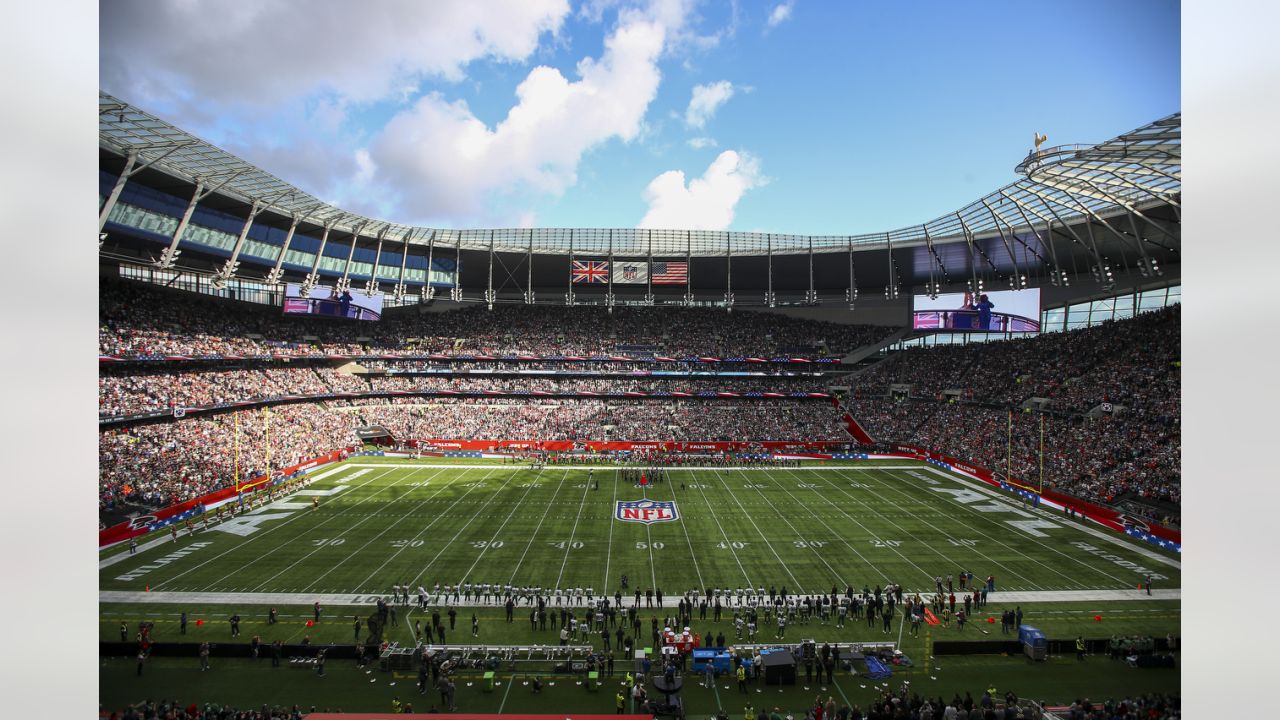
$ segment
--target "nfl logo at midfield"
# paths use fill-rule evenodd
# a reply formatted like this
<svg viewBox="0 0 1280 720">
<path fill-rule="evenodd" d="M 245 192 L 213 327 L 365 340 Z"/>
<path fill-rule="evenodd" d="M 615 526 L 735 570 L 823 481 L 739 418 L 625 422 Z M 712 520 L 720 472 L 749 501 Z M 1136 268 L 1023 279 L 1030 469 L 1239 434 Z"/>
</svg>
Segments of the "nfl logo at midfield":
<svg viewBox="0 0 1280 720">
<path fill-rule="evenodd" d="M 658 501 L 646 499 L 638 501 L 616 501 L 615 519 L 624 522 L 634 522 L 648 525 L 659 522 L 669 522 L 677 520 L 679 517 L 675 501 Z"/>
</svg>

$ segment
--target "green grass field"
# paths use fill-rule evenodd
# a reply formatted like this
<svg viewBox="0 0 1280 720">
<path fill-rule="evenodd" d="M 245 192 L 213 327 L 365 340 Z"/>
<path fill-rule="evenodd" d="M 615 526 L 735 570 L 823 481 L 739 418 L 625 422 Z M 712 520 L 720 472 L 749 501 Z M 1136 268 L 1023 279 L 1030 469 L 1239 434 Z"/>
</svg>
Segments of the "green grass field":
<svg viewBox="0 0 1280 720">
<path fill-rule="evenodd" d="M 1025 694 L 1067 701 L 1076 694 L 1102 695 L 1127 687 L 1177 691 L 1178 672 L 1125 670 L 1100 673 L 1058 660 L 1058 673 L 1016 658 L 940 658 L 954 674 L 931 681 L 930 643 L 942 639 L 1001 639 L 998 624 L 987 625 L 984 618 L 1016 605 L 1051 638 L 1180 633 L 1179 557 L 1050 511 L 1025 507 L 1015 499 L 925 463 L 900 461 L 762 469 L 695 469 L 670 472 L 668 481 L 643 490 L 618 481 L 613 468 L 595 469 L 596 490 L 585 468 L 516 466 L 476 461 L 433 463 L 357 458 L 321 469 L 305 492 L 329 493 L 311 510 L 311 497 L 296 495 L 173 543 L 165 540 L 130 557 L 120 548 L 102 554 L 100 637 L 117 641 L 120 621 L 155 620 L 157 640 L 229 640 L 226 618 L 235 611 L 245 618 L 239 643 L 259 633 L 266 640 L 351 643 L 351 616 L 374 595 L 389 595 L 392 584 L 432 587 L 437 582 L 594 589 L 612 595 L 625 572 L 634 588 L 660 587 L 671 602 L 688 588 L 786 587 L 789 593 L 813 594 L 897 582 L 908 591 L 932 592 L 933 578 L 970 570 L 980 579 L 994 574 L 998 587 L 967 629 L 933 627 L 913 639 L 898 618 L 889 634 L 854 621 L 842 629 L 816 623 L 789 631 L 787 637 L 846 642 L 892 640 L 917 662 L 903 676 L 924 692 L 944 691 L 972 670 L 974 692 L 1002 662 Z M 155 694 L 166 673 L 190 673 L 183 660 L 155 660 L 160 672 L 136 681 L 149 689 L 133 696 L 132 677 L 108 688 L 108 680 L 133 664 L 103 658 L 103 701 L 119 704 Z M 480 608 L 481 639 L 489 643 L 556 643 L 551 631 L 531 631 L 526 607 L 508 626 L 499 607 Z M 676 502 L 678 520 L 648 525 L 614 520 L 616 502 L 645 499 Z M 344 710 L 386 710 L 393 691 L 382 681 L 367 688 L 362 674 Z M 603 693 L 577 697 L 566 709 L 611 711 L 611 699 Z M 208 623 L 177 638 L 176 615 L 184 610 Z M 691 708 L 739 710 L 709 690 Z M 391 639 L 410 643 L 416 611 L 391 631 Z M 451 642 L 469 641 L 470 608 L 462 610 Z M 467 708 L 492 711 L 501 706 L 494 696 L 473 694 Z M 313 599 L 325 601 L 325 619 L 312 629 L 305 626 Z M 709 621 L 694 629 L 733 637 L 731 614 L 717 626 Z M 1145 572 L 1156 573 L 1154 600 L 1136 592 Z M 298 703 L 308 703 L 310 679 L 293 674 Z M 852 700 L 865 682 L 849 676 L 840 688 Z M 281 624 L 265 625 L 268 603 L 280 607 Z M 796 688 L 778 697 L 801 702 L 813 699 Z M 761 640 L 773 638 L 772 628 L 762 628 Z"/>
</svg>

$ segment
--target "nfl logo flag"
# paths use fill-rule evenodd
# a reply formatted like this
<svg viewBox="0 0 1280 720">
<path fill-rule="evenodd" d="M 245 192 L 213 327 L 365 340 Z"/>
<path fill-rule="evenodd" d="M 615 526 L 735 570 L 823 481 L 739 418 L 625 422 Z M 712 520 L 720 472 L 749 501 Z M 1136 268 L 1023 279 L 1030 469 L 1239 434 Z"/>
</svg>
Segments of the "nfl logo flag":
<svg viewBox="0 0 1280 720">
<path fill-rule="evenodd" d="M 658 501 L 646 499 L 639 501 L 616 501 L 615 519 L 624 522 L 634 522 L 649 525 L 659 522 L 669 522 L 677 520 L 679 517 L 675 501 Z"/>
</svg>

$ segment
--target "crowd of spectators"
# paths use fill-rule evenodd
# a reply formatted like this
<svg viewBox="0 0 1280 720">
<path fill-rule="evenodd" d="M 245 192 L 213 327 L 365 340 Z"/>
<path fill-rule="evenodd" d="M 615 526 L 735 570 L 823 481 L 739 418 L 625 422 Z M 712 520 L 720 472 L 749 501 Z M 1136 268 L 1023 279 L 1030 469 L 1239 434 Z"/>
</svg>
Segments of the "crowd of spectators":
<svg viewBox="0 0 1280 720">
<path fill-rule="evenodd" d="M 195 369 L 174 368 L 170 369 L 142 368 L 118 370 L 113 368 L 99 376 L 99 415 L 128 415 L 180 407 L 200 407 L 225 403 L 290 395 L 307 395 L 346 391 L 367 391 L 368 383 L 361 378 L 338 372 L 334 367 L 270 367 Z"/>
<path fill-rule="evenodd" d="M 195 370 L 144 368 L 108 372 L 99 376 L 99 413 L 103 416 L 127 416 L 179 407 L 189 408 L 294 395 L 315 395 L 337 392 L 438 392 L 442 391 L 524 393 L 539 392 L 566 394 L 589 392 L 596 393 L 716 392 L 755 393 L 825 392 L 822 376 L 720 376 L 662 377 L 623 375 L 583 375 L 560 377 L 539 375 L 354 375 L 329 367 L 260 367 L 256 368 Z"/>
<path fill-rule="evenodd" d="M 1084 329 L 1001 342 L 912 349 L 875 367 L 857 378 L 847 407 L 877 441 L 915 444 L 1028 480 L 1038 481 L 1040 470 L 1041 415 L 1021 406 L 1033 398 L 1044 398 L 1044 475 L 1047 486 L 1097 502 L 1160 513 L 1159 520 L 1176 522 L 1176 514 L 1161 510 L 1163 505 L 1180 503 L 1180 306 L 1176 306 Z M 895 385 L 910 385 L 910 400 L 893 400 Z M 1010 453 L 1009 410 L 1014 410 Z M 1114 412 L 1100 411 L 1107 402 Z"/>
<path fill-rule="evenodd" d="M 849 325 L 794 318 L 775 313 L 743 311 L 730 314 L 711 308 L 661 307 L 617 307 L 611 314 L 600 307 L 501 305 L 489 310 L 479 305 L 446 312 L 387 312 L 381 322 L 360 323 L 282 316 L 279 309 L 169 291 L 138 283 L 103 283 L 100 295 L 99 354 L 126 357 L 157 355 L 213 355 L 406 353 L 581 355 L 624 352 L 689 356 L 840 356 L 856 348 L 882 339 L 894 330 L 882 326 Z"/>
<path fill-rule="evenodd" d="M 936 397 L 949 390 L 960 390 L 961 397 L 1002 404 L 1019 404 L 1032 397 L 1048 398 L 1047 409 L 1062 412 L 1085 412 L 1106 402 L 1152 417 L 1176 417 L 1180 411 L 1180 305 L 1078 330 L 998 342 L 913 348 L 889 362 L 876 366 L 857 379 L 861 392 L 871 394 L 887 392 L 891 384 L 910 384 L 915 397 Z"/>
<path fill-rule="evenodd" d="M 286 708 L 279 706 L 269 707 L 265 704 L 258 708 L 239 709 L 233 706 L 207 702 L 202 704 L 193 702 L 184 705 L 180 701 L 163 699 L 159 701 L 148 700 L 127 706 L 124 710 L 100 713 L 100 717 L 109 720 L 301 720 L 308 714 L 316 712 L 314 705 L 305 712 L 301 706 L 296 705 Z"/>
<path fill-rule="evenodd" d="M 384 427 L 398 439 L 554 440 L 695 441 L 846 441 L 850 439 L 831 404 L 818 400 L 746 400 L 738 401 L 683 399 L 672 401 L 569 399 L 529 399 L 498 398 L 425 400 L 404 398 L 393 401 L 370 399 L 355 402 L 364 421 Z"/>
<path fill-rule="evenodd" d="M 110 510 L 122 503 L 162 508 L 234 484 L 237 461 L 241 476 L 250 477 L 261 473 L 267 468 L 269 446 L 271 468 L 286 467 L 354 443 L 352 417 L 332 412 L 323 403 L 272 407 L 269 416 L 261 410 L 243 410 L 212 416 L 106 430 L 99 433 L 99 510 Z"/>
</svg>

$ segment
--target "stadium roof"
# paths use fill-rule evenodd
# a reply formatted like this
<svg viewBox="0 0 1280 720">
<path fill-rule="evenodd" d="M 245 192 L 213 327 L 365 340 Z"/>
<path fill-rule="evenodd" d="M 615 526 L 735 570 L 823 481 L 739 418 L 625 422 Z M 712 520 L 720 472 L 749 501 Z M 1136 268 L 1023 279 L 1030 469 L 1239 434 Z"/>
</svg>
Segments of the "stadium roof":
<svg viewBox="0 0 1280 720">
<path fill-rule="evenodd" d="M 1058 230 L 1119 215 L 1135 215 L 1173 237 L 1163 226 L 1142 213 L 1150 207 L 1170 208 L 1180 221 L 1180 112 L 1099 144 L 1062 146 L 1032 152 L 1016 169 L 1023 177 L 949 214 L 924 223 L 888 231 L 838 236 L 819 236 L 691 230 L 595 229 L 482 229 L 460 230 L 404 225 L 343 210 L 128 103 L 99 92 L 99 137 L 101 149 L 126 157 L 135 154 L 134 163 L 285 217 L 363 237 L 382 236 L 391 242 L 499 252 L 640 255 L 751 255 L 873 250 L 923 245 L 941 263 L 935 245 L 967 242 L 972 251 L 976 238 L 995 238 L 1013 253 L 1015 244 L 1040 256 L 1047 244 L 1018 236 L 1047 226 Z M 1134 237 L 1139 255 L 1146 254 L 1141 242 Z"/>
</svg>

